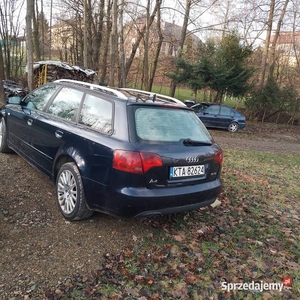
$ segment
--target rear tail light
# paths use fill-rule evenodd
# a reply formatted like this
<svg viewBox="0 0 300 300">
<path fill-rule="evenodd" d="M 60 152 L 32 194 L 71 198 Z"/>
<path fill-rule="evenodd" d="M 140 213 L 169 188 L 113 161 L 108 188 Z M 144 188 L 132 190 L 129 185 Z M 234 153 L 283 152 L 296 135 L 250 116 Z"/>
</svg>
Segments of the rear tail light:
<svg viewBox="0 0 300 300">
<path fill-rule="evenodd" d="M 216 154 L 215 152 L 214 161 L 218 163 L 219 163 L 220 167 L 222 165 L 223 161 L 223 154 L 222 150 L 219 150 Z"/>
<path fill-rule="evenodd" d="M 160 156 L 154 153 L 142 152 L 122 150 L 115 150 L 114 153 L 113 164 L 113 168 L 123 171 L 133 173 L 142 174 L 146 172 L 153 167 L 162 166 L 162 161 Z"/>
</svg>

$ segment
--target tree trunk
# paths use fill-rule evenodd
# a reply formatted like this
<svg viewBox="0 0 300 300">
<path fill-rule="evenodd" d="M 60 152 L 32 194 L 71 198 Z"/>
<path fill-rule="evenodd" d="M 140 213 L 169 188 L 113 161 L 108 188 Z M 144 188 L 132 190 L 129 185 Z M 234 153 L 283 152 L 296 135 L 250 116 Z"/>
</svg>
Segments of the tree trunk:
<svg viewBox="0 0 300 300">
<path fill-rule="evenodd" d="M 104 26 L 103 27 L 104 21 L 104 7 L 105 1 L 103 0 L 101 0 L 99 6 L 99 11 L 98 24 L 99 25 L 95 26 L 95 32 L 96 32 L 94 49 L 93 54 L 93 64 L 99 68 L 100 68 L 100 50 L 102 46 Z"/>
<path fill-rule="evenodd" d="M 104 84 L 105 80 L 107 72 L 107 65 L 109 48 L 110 34 L 110 33 L 112 29 L 112 23 L 110 19 L 111 18 L 107 18 L 106 34 L 106 38 L 104 48 L 102 61 L 102 65 L 99 69 L 100 77 L 100 82 Z M 110 2 L 107 5 L 107 16 L 110 16 L 111 14 L 112 6 L 112 2 L 108 1 Z"/>
<path fill-rule="evenodd" d="M 275 66 L 276 60 L 276 46 L 278 38 L 279 38 L 280 30 L 286 11 L 289 0 L 285 0 L 285 2 L 278 21 L 277 26 L 275 33 L 274 38 L 271 45 L 270 52 L 270 66 L 269 75 L 273 77 L 274 73 Z"/>
<path fill-rule="evenodd" d="M 224 39 L 226 35 L 228 24 L 229 23 L 228 20 L 229 10 L 230 2 L 227 1 L 225 14 L 224 18 L 224 22 L 222 30 L 222 39 Z"/>
<path fill-rule="evenodd" d="M 92 5 L 91 0 L 88 0 L 87 5 L 87 23 L 86 21 L 87 29 L 87 56 L 88 54 L 87 61 L 87 67 L 91 69 L 93 68 L 93 60 L 92 62 L 93 54 L 93 49 L 92 44 L 93 46 L 93 42 L 92 35 L 93 37 L 92 30 L 92 24 L 93 20 L 92 11 Z"/>
<path fill-rule="evenodd" d="M 144 51 L 143 70 L 143 85 L 145 90 L 148 91 L 149 91 L 149 45 L 150 17 L 150 0 L 147 0 L 146 15 L 146 25 L 144 39 Z"/>
<path fill-rule="evenodd" d="M 163 41 L 163 36 L 161 28 L 161 6 L 162 0 L 156 0 L 157 6 L 157 26 L 158 34 L 159 38 L 155 56 L 153 63 L 153 67 L 150 78 L 149 85 L 149 91 L 153 90 L 152 89 L 153 84 L 155 75 L 157 68 L 159 57 Z"/>
<path fill-rule="evenodd" d="M 176 57 L 178 58 L 182 57 L 182 53 L 185 41 L 188 23 L 189 18 L 190 14 L 192 0 L 186 0 L 186 6 L 185 11 L 184 20 L 181 32 L 180 43 L 179 41 L 179 46 Z M 174 97 L 176 88 L 176 82 L 172 81 L 170 91 L 170 96 Z M 178 69 L 177 68 L 175 72 L 177 73 Z"/>
<path fill-rule="evenodd" d="M 0 47 L 0 80 L 4 80 L 5 78 L 4 67 L 3 54 L 2 47 Z"/>
<path fill-rule="evenodd" d="M 34 0 L 27 0 L 27 4 L 26 23 L 26 37 L 27 43 L 26 41 L 27 51 L 27 57 L 28 85 L 29 91 L 33 90 L 34 89 L 33 70 L 33 44 L 32 27 L 32 23 L 34 8 Z"/>
<path fill-rule="evenodd" d="M 3 58 L 2 47 L 0 47 L 0 105 L 1 107 L 4 103 L 5 105 L 5 97 L 4 90 L 3 86 L 2 81 L 3 80 L 5 79 L 4 74 L 4 69 Z"/>
<path fill-rule="evenodd" d="M 117 24 L 118 10 L 117 3 L 118 5 L 118 0 L 113 0 L 112 9 L 112 29 L 110 37 L 110 77 L 109 84 L 114 87 L 115 79 L 115 73 L 117 52 L 118 48 L 117 33 Z"/>
<path fill-rule="evenodd" d="M 127 61 L 126 64 L 126 78 L 128 74 L 131 66 L 133 62 L 134 58 L 140 43 L 145 34 L 146 30 L 146 26 L 145 24 L 138 36 L 135 43 L 132 46 L 132 50 L 130 56 Z M 157 10 L 157 3 L 150 17 L 149 22 L 149 26 L 151 26 L 155 17 Z"/>
<path fill-rule="evenodd" d="M 36 56 L 36 60 L 39 61 L 41 60 L 41 55 L 39 39 L 39 32 L 38 15 L 38 6 L 36 1 L 36 12 L 33 8 L 32 14 L 33 26 L 33 35 L 34 47 L 34 51 Z M 33 7 L 34 9 L 34 5 L 33 3 Z M 33 2 L 35 1 L 33 0 L 32 0 Z"/>
<path fill-rule="evenodd" d="M 88 68 L 88 18 L 87 13 L 88 15 L 87 9 L 88 5 L 87 4 L 87 0 L 83 0 L 84 2 L 83 13 L 84 31 L 83 48 L 83 66 L 86 68 Z"/>
<path fill-rule="evenodd" d="M 272 31 L 272 27 L 274 16 L 275 4 L 275 0 L 270 0 L 270 8 L 268 20 L 267 25 L 267 35 L 266 35 L 264 51 L 262 59 L 262 69 L 260 77 L 259 86 L 259 88 L 262 88 L 264 84 L 266 74 L 268 59 L 270 43 L 270 40 Z"/>
<path fill-rule="evenodd" d="M 45 19 L 44 19 L 45 17 L 43 9 L 44 3 L 43 5 L 43 0 L 41 0 L 41 49 L 42 47 L 41 52 L 41 56 L 42 60 L 45 60 Z"/>
<path fill-rule="evenodd" d="M 126 59 L 125 58 L 124 39 L 123 13 L 124 7 L 124 0 L 122 0 L 120 11 L 119 26 L 120 30 L 119 31 L 119 42 L 120 54 L 119 73 L 119 87 L 126 87 L 126 80 L 125 67 L 125 63 Z"/>
<path fill-rule="evenodd" d="M 52 56 L 52 22 L 53 6 L 53 0 L 50 0 L 50 24 L 49 28 L 50 26 L 49 37 L 49 60 L 51 60 Z"/>
</svg>

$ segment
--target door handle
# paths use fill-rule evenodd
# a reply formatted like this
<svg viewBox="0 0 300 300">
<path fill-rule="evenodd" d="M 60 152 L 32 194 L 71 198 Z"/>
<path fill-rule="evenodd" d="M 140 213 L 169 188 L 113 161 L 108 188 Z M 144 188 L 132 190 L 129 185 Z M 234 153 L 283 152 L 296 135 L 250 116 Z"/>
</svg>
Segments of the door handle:
<svg viewBox="0 0 300 300">
<path fill-rule="evenodd" d="M 63 132 L 59 130 L 58 129 L 55 133 L 55 137 L 59 139 L 62 138 L 63 134 Z"/>
<path fill-rule="evenodd" d="M 28 119 L 27 122 L 28 125 L 31 126 L 33 122 L 33 120 L 32 119 Z"/>
</svg>

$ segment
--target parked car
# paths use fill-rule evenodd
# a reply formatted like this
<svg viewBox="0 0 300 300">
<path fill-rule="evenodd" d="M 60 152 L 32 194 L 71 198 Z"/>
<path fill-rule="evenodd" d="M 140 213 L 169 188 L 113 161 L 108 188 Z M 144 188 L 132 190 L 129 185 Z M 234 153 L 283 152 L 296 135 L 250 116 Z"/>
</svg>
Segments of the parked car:
<svg viewBox="0 0 300 300">
<path fill-rule="evenodd" d="M 234 109 L 228 106 L 224 105 L 206 102 L 202 102 L 191 107 L 207 128 L 216 128 L 225 129 L 231 132 L 236 132 L 240 129 L 244 128 L 246 124 L 246 117 Z"/>
<path fill-rule="evenodd" d="M 89 217 L 95 210 L 122 217 L 145 217 L 150 215 L 175 213 L 195 209 L 212 204 L 220 192 L 222 184 L 220 176 L 223 157 L 222 150 L 214 141 L 205 127 L 193 111 L 177 99 L 143 91 L 128 89 L 114 89 L 93 84 L 69 80 L 58 80 L 39 87 L 21 100 L 15 97 L 9 99 L 9 103 L 0 109 L 0 153 L 14 151 L 43 173 L 55 183 L 56 195 L 59 208 L 64 217 L 69 220 L 76 220 Z"/>
</svg>

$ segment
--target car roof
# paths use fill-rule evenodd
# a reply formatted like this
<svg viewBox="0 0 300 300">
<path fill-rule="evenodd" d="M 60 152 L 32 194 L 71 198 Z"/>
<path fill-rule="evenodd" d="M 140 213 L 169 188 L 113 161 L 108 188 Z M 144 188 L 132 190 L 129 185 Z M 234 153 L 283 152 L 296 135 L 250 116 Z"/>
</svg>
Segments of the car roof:
<svg viewBox="0 0 300 300">
<path fill-rule="evenodd" d="M 177 99 L 172 97 L 160 94 L 137 89 L 123 88 L 113 88 L 101 85 L 85 82 L 67 79 L 60 79 L 53 82 L 76 86 L 89 89 L 94 91 L 98 91 L 118 98 L 124 100 L 135 102 L 151 103 L 155 103 L 157 102 L 171 104 L 176 106 L 180 106 L 187 107 L 184 103 Z"/>
<path fill-rule="evenodd" d="M 212 105 L 219 106 L 227 107 L 233 109 L 232 107 L 222 104 L 209 102 L 200 102 L 202 103 L 198 103 L 192 106 L 193 107 L 197 106 L 198 105 L 202 105 L 200 104 L 210 106 Z"/>
</svg>

